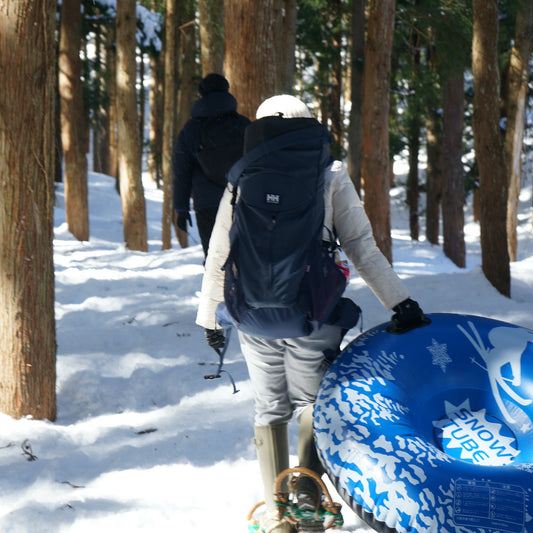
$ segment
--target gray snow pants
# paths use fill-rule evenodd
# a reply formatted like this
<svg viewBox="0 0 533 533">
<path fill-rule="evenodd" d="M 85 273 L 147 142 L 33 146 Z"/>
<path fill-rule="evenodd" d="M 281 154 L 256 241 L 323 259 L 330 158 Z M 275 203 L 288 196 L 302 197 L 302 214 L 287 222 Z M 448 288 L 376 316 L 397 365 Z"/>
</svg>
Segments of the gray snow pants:
<svg viewBox="0 0 533 533">
<path fill-rule="evenodd" d="M 329 364 L 328 359 L 337 354 L 342 337 L 342 329 L 335 326 L 323 325 L 320 329 L 305 337 L 269 340 L 255 337 L 239 332 L 241 348 L 247 364 L 255 400 L 255 426 L 263 426 L 288 422 L 294 413 L 298 420 L 302 411 L 314 402 L 322 378 Z"/>
</svg>

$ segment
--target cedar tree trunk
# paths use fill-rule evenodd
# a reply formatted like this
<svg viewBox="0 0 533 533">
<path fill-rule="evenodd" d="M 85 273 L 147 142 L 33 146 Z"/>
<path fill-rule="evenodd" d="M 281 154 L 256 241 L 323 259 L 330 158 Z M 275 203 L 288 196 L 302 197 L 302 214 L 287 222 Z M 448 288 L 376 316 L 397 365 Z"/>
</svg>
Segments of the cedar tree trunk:
<svg viewBox="0 0 533 533">
<path fill-rule="evenodd" d="M 128 249 L 139 251 L 147 251 L 147 233 L 145 201 L 141 175 L 141 151 L 139 135 L 136 93 L 136 21 L 135 0 L 121 0 L 117 5 L 117 95 L 119 180 L 122 209 L 124 238 Z"/>
<path fill-rule="evenodd" d="M 20 0 L 11 2 L 8 10 L 0 8 L 0 71 L 2 75 L 2 89 L 0 93 L 0 274 L 0 411 L 17 418 L 29 415 L 35 418 L 54 420 L 56 415 L 56 341 L 54 311 L 53 224 L 55 124 L 54 107 L 56 65 L 55 24 L 56 2 L 51 0 L 34 0 L 30 2 Z"/>
<path fill-rule="evenodd" d="M 366 211 L 370 220 L 377 245 L 388 260 L 392 263 L 392 250 L 389 191 L 389 83 L 395 10 L 395 0 L 370 0 L 368 8 L 369 14 L 367 41 L 365 47 L 365 59 L 362 133 L 362 176 L 365 188 L 364 202 Z"/>
<path fill-rule="evenodd" d="M 507 175 L 499 123 L 500 119 L 500 76 L 498 64 L 498 0 L 473 0 L 473 38 L 472 57 L 474 81 L 474 112 L 473 119 L 474 145 L 480 180 L 480 225 L 482 260 L 482 270 L 489 281 L 502 295 L 510 296 L 510 270 L 506 231 L 507 209 Z"/>
</svg>

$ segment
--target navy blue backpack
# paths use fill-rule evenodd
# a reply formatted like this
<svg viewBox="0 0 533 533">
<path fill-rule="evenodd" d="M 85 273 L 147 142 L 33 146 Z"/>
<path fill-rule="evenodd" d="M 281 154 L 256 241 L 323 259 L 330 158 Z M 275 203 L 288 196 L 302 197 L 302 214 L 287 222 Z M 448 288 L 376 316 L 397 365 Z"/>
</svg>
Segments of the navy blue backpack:
<svg viewBox="0 0 533 533">
<path fill-rule="evenodd" d="M 206 178 L 224 188 L 227 182 L 226 175 L 230 168 L 243 155 L 243 145 L 244 133 L 247 123 L 234 111 L 211 117 L 203 118 L 202 123 L 199 147 L 196 156 L 199 164 Z"/>
<path fill-rule="evenodd" d="M 324 213 L 324 172 L 330 162 L 328 130 L 314 119 L 298 118 L 265 117 L 251 124 L 246 131 L 245 154 L 228 172 L 228 181 L 233 187 L 233 220 L 230 232 L 230 251 L 224 267 L 225 272 L 224 303 L 217 308 L 217 321 L 222 325 L 232 324 L 245 333 L 264 338 L 288 338 L 306 336 L 329 320 L 333 310 L 337 307 L 346 286 L 346 278 L 336 265 L 334 257 L 334 242 L 323 243 Z M 357 323 L 358 315 L 350 318 L 351 324 L 341 324 L 348 329 Z"/>
</svg>

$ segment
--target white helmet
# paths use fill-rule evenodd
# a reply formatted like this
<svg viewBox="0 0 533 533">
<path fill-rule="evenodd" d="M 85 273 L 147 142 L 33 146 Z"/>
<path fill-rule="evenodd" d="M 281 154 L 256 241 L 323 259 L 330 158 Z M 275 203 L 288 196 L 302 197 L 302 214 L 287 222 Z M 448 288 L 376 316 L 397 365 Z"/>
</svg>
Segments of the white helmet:
<svg viewBox="0 0 533 533">
<path fill-rule="evenodd" d="M 311 113 L 306 104 L 294 96 L 286 94 L 282 94 L 271 97 L 265 100 L 258 108 L 256 112 L 256 119 L 263 118 L 269 116 L 279 116 L 285 118 L 292 118 L 299 117 L 312 118 Z"/>
</svg>

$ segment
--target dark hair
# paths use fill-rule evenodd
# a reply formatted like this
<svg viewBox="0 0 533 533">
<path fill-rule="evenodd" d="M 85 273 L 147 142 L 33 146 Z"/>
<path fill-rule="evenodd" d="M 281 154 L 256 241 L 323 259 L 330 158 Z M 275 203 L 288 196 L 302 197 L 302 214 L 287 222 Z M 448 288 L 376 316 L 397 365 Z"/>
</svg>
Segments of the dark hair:
<svg viewBox="0 0 533 533">
<path fill-rule="evenodd" d="M 208 94 L 215 92 L 229 92 L 229 84 L 226 78 L 219 74 L 215 73 L 211 73 L 204 77 L 199 84 L 198 89 L 201 96 L 205 96 Z"/>
</svg>

